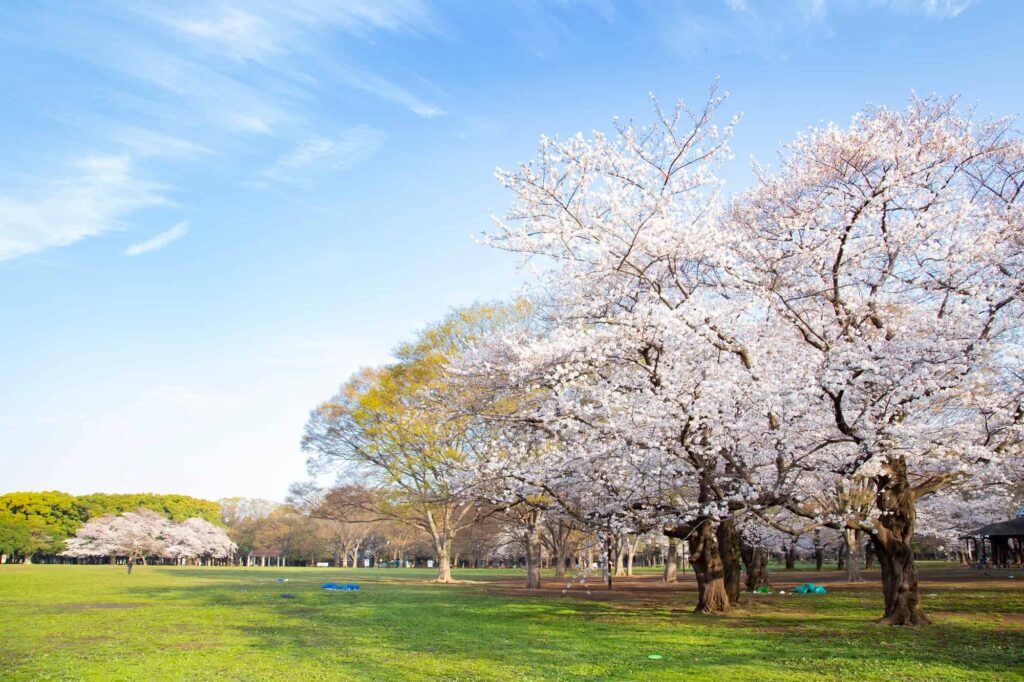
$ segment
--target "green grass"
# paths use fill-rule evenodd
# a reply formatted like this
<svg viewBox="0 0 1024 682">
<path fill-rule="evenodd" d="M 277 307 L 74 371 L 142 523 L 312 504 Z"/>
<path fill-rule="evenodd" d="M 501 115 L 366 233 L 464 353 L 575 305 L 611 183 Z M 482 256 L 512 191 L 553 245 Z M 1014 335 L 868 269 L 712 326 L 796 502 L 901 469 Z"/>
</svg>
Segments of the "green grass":
<svg viewBox="0 0 1024 682">
<path fill-rule="evenodd" d="M 723 619 L 690 614 L 695 596 L 691 589 L 645 592 L 612 601 L 597 601 L 599 585 L 572 588 L 577 597 L 501 596 L 519 585 L 482 582 L 520 575 L 511 571 L 457 571 L 456 577 L 480 582 L 443 586 L 426 584 L 427 570 L 248 569 L 140 567 L 129 577 L 121 566 L 1 566 L 0 571 L 0 678 L 20 680 L 286 679 L 303 680 L 713 680 L 1024 680 L 1024 585 L 1002 580 L 956 588 L 952 583 L 925 586 L 926 604 L 936 623 L 919 629 L 889 628 L 873 624 L 881 609 L 877 585 L 819 595 L 749 595 L 736 613 Z M 360 581 L 361 591 L 329 593 L 318 587 L 324 580 Z"/>
</svg>

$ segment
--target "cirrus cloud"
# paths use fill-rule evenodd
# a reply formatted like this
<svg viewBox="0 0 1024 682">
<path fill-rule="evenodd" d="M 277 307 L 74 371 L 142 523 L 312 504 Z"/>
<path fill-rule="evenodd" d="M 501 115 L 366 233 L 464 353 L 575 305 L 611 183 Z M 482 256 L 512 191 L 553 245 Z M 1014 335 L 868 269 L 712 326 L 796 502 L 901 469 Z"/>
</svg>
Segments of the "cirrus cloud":
<svg viewBox="0 0 1024 682">
<path fill-rule="evenodd" d="M 172 242 L 182 237 L 187 233 L 189 225 L 188 221 L 182 221 L 167 230 L 156 235 L 147 240 L 133 244 L 125 250 L 125 255 L 132 257 L 146 253 L 162 249 Z"/>
<path fill-rule="evenodd" d="M 77 171 L 76 176 L 56 181 L 31 180 L 17 196 L 0 196 L 0 261 L 38 252 L 51 247 L 63 246 L 119 228 L 126 217 L 138 210 L 170 203 L 162 194 L 163 187 L 136 176 L 131 157 L 103 155 L 83 158 L 73 164 Z"/>
</svg>

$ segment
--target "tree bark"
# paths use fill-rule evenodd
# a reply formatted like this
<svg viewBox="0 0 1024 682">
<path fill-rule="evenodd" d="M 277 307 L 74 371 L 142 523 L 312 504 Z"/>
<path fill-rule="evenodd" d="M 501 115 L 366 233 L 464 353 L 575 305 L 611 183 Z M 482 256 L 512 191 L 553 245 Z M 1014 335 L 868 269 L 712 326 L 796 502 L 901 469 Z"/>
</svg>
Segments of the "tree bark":
<svg viewBox="0 0 1024 682">
<path fill-rule="evenodd" d="M 621 536 L 616 536 L 616 545 L 617 549 L 615 559 L 615 577 L 622 577 L 626 576 L 624 563 L 625 549 L 628 539 L 625 539 Z"/>
<path fill-rule="evenodd" d="M 631 542 L 628 535 L 625 539 L 626 555 L 626 576 L 633 576 L 633 569 L 636 550 L 639 544 L 639 537 L 635 537 Z"/>
<path fill-rule="evenodd" d="M 741 581 L 740 574 L 741 557 L 740 552 L 740 539 L 733 520 L 727 519 L 720 522 L 716 532 L 716 536 L 723 568 L 723 578 L 725 589 L 728 595 L 730 603 L 739 603 Z"/>
<path fill-rule="evenodd" d="M 740 541 L 740 552 L 746 573 L 746 589 L 752 593 L 761 587 L 771 587 L 767 570 L 767 557 L 765 551 L 761 548 L 757 548 Z"/>
<path fill-rule="evenodd" d="M 554 577 L 561 578 L 565 576 L 568 560 L 567 553 L 568 549 L 564 529 L 559 527 L 558 532 L 560 537 L 557 540 L 555 546 L 556 551 L 555 554 Z"/>
<path fill-rule="evenodd" d="M 785 570 L 795 570 L 796 550 L 796 543 L 794 539 L 785 550 Z"/>
<path fill-rule="evenodd" d="M 728 613 L 730 609 L 730 603 L 724 580 L 724 571 L 715 535 L 713 520 L 705 517 L 697 520 L 694 530 L 689 534 L 688 541 L 690 553 L 690 562 L 694 569 L 698 587 L 698 602 L 694 612 L 717 615 Z"/>
<path fill-rule="evenodd" d="M 815 570 L 820 572 L 822 570 L 824 558 L 824 552 L 820 538 L 820 529 L 814 529 L 814 544 L 815 562 L 816 566 Z"/>
<path fill-rule="evenodd" d="M 913 626 L 929 623 L 921 608 L 917 573 L 912 542 L 916 518 L 914 494 L 907 480 L 906 461 L 901 457 L 887 459 L 882 472 L 875 480 L 877 493 L 876 504 L 880 512 L 872 538 L 881 569 L 885 610 L 881 623 L 890 625 Z"/>
<path fill-rule="evenodd" d="M 612 590 L 613 586 L 613 573 L 612 569 L 613 561 L 612 534 L 608 533 L 605 538 L 605 575 L 608 590 Z"/>
<path fill-rule="evenodd" d="M 845 565 L 847 582 L 862 582 L 860 557 L 861 547 L 861 532 L 854 529 L 844 529 L 843 532 L 845 543 L 846 560 Z"/>
<path fill-rule="evenodd" d="M 663 576 L 663 582 L 669 583 L 673 583 L 677 582 L 677 574 L 680 560 L 679 549 L 679 539 L 670 536 L 669 541 L 668 552 L 665 561 Z"/>
<path fill-rule="evenodd" d="M 526 583 L 526 589 L 539 589 L 541 586 L 541 561 L 542 549 L 539 524 L 531 522 L 527 526 L 525 536 L 527 570 Z"/>
<path fill-rule="evenodd" d="M 438 564 L 438 575 L 435 582 L 442 583 L 450 583 L 454 582 L 451 575 L 450 547 L 444 542 L 439 540 L 435 540 L 435 550 L 437 554 Z"/>
</svg>

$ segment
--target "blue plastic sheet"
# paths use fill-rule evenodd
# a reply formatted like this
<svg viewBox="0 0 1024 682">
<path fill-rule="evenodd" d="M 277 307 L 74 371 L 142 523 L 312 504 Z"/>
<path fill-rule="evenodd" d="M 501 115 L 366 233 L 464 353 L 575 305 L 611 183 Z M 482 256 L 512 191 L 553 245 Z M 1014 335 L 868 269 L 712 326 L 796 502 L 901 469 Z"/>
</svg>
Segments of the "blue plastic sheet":
<svg viewBox="0 0 1024 682">
<path fill-rule="evenodd" d="M 339 591 L 360 590 L 360 585 L 352 583 L 340 584 L 330 582 L 322 584 L 323 589 L 334 591 Z"/>
<path fill-rule="evenodd" d="M 795 587 L 793 591 L 796 593 L 806 594 L 815 593 L 820 594 L 827 593 L 827 589 L 823 586 L 815 585 L 812 583 L 806 583 Z"/>
</svg>

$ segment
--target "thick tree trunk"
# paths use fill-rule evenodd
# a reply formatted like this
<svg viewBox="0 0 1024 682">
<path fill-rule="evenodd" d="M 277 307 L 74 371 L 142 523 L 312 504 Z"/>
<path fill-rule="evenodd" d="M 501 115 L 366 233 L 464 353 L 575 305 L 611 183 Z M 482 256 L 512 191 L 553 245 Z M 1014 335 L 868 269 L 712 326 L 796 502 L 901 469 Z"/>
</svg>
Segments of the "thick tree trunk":
<svg viewBox="0 0 1024 682">
<path fill-rule="evenodd" d="M 531 522 L 527 527 L 525 538 L 527 570 L 526 583 L 526 589 L 539 589 L 541 586 L 541 567 L 542 549 L 539 525 Z"/>
<path fill-rule="evenodd" d="M 435 582 L 442 583 L 453 583 L 451 572 L 450 547 L 443 542 L 435 542 L 435 550 L 437 554 L 438 564 L 438 575 Z"/>
<path fill-rule="evenodd" d="M 868 543 L 864 550 L 864 568 L 869 569 L 873 567 L 875 558 L 875 552 L 873 543 Z"/>
<path fill-rule="evenodd" d="M 670 583 L 675 583 L 677 580 L 677 574 L 680 560 L 679 549 L 679 540 L 674 537 L 670 537 L 667 555 L 665 561 L 663 576 L 663 582 Z"/>
<path fill-rule="evenodd" d="M 740 552 L 746 574 L 746 589 L 752 593 L 761 587 L 771 587 L 769 580 L 767 568 L 767 557 L 765 551 L 761 548 L 756 548 L 741 541 Z"/>
<path fill-rule="evenodd" d="M 785 550 L 785 570 L 795 570 L 796 552 L 796 544 L 794 539 Z"/>
<path fill-rule="evenodd" d="M 688 541 L 690 553 L 690 562 L 694 569 L 698 587 L 698 601 L 695 612 L 718 615 L 730 612 L 730 603 L 724 580 L 724 571 L 716 539 L 713 521 L 709 518 L 698 519 L 695 529 L 689 534 Z"/>
<path fill-rule="evenodd" d="M 816 571 L 821 571 L 823 566 L 824 556 L 824 552 L 820 538 L 820 530 L 815 528 L 814 535 L 814 547 Z"/>
<path fill-rule="evenodd" d="M 617 536 L 615 545 L 617 549 L 615 559 L 615 577 L 623 577 L 626 575 L 624 561 L 626 548 L 625 546 L 629 541 L 621 536 Z"/>
<path fill-rule="evenodd" d="M 844 529 L 843 533 L 846 546 L 845 545 L 846 560 L 845 565 L 847 582 L 862 582 L 860 557 L 861 549 L 861 532 L 853 529 Z"/>
<path fill-rule="evenodd" d="M 716 536 L 723 568 L 723 582 L 731 604 L 739 603 L 741 575 L 740 539 L 733 520 L 727 519 L 720 522 L 716 532 Z"/>
<path fill-rule="evenodd" d="M 840 548 L 837 552 L 837 561 L 836 570 L 840 571 L 845 569 L 847 564 L 847 557 L 848 551 L 845 546 Z"/>
<path fill-rule="evenodd" d="M 916 519 L 915 501 L 913 491 L 908 483 L 905 460 L 901 457 L 888 460 L 881 474 L 875 480 L 877 490 L 876 503 L 880 513 L 872 539 L 881 569 L 885 607 L 885 613 L 880 622 L 889 625 L 914 626 L 929 623 L 921 608 L 918 584 L 918 573 L 915 562 L 912 542 Z"/>
</svg>

